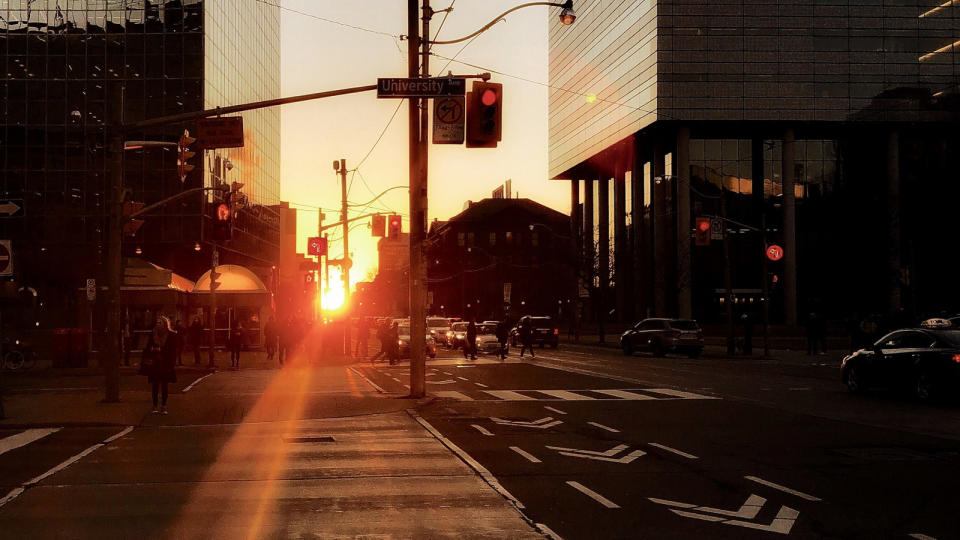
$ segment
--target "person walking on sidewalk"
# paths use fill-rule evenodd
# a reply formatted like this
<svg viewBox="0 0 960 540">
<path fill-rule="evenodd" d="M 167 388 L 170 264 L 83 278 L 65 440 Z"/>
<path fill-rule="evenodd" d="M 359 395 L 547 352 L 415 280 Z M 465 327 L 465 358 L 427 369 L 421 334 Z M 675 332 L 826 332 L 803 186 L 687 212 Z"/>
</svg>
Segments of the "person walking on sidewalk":
<svg viewBox="0 0 960 540">
<path fill-rule="evenodd" d="M 497 323 L 496 330 L 496 335 L 499 345 L 499 354 L 501 361 L 505 360 L 507 353 L 507 342 L 509 331 L 509 325 L 506 317 Z"/>
<path fill-rule="evenodd" d="M 199 365 L 201 362 L 200 350 L 203 336 L 203 327 L 199 316 L 195 316 L 186 334 L 187 340 L 193 351 L 194 361 L 194 365 Z"/>
<path fill-rule="evenodd" d="M 265 348 L 267 353 L 267 360 L 272 362 L 277 352 L 279 336 L 275 317 L 271 315 L 264 327 Z M 282 366 L 282 359 L 279 364 Z"/>
<path fill-rule="evenodd" d="M 388 338 L 389 330 L 385 321 L 384 321 L 377 325 L 376 333 L 376 337 L 380 343 L 380 350 L 370 359 L 371 364 L 375 364 L 378 359 L 383 358 L 388 358 L 389 349 Z"/>
<path fill-rule="evenodd" d="M 475 320 L 472 316 L 466 330 L 464 348 L 464 358 L 469 358 L 472 360 L 476 360 L 476 332 L 477 332 Z"/>
<path fill-rule="evenodd" d="M 228 342 L 228 348 L 231 356 L 231 367 L 235 369 L 239 369 L 240 352 L 242 348 L 244 337 L 244 333 L 243 328 L 239 321 L 235 321 L 229 335 Z"/>
<path fill-rule="evenodd" d="M 532 358 L 535 358 L 535 354 L 533 344 L 533 331 L 532 320 L 528 317 L 524 317 L 521 322 L 519 331 L 521 340 L 521 348 L 520 357 L 523 357 L 525 349 L 529 349 Z"/>
<path fill-rule="evenodd" d="M 387 342 L 387 354 L 390 365 L 395 365 L 399 360 L 399 330 L 397 322 L 393 322 L 386 334 Z"/>
<path fill-rule="evenodd" d="M 161 316 L 157 321 L 144 350 L 144 362 L 150 362 L 145 369 L 152 388 L 153 413 L 167 414 L 168 387 L 169 383 L 176 382 L 176 369 L 175 365 L 177 353 L 180 345 L 180 336 L 171 328 L 169 318 Z"/>
<path fill-rule="evenodd" d="M 355 351 L 355 358 L 360 359 L 366 359 L 369 352 L 368 348 L 369 332 L 369 320 L 365 317 L 361 317 L 357 326 L 357 337 Z"/>
</svg>

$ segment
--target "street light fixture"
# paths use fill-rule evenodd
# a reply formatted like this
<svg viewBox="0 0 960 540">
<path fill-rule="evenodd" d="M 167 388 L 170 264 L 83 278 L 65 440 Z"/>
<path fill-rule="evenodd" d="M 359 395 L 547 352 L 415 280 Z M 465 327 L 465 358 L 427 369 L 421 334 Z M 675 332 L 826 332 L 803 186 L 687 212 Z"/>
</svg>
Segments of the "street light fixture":
<svg viewBox="0 0 960 540">
<path fill-rule="evenodd" d="M 574 22 L 576 18 L 576 14 L 572 7 L 572 0 L 565 3 L 563 8 L 559 16 L 559 20 L 562 25 L 569 26 Z"/>
</svg>

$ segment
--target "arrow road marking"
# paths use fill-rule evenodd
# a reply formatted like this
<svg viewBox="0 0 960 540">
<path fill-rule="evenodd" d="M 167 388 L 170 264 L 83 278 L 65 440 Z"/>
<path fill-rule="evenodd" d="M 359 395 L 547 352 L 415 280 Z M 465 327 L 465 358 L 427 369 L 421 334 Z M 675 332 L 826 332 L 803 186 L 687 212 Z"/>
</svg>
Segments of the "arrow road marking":
<svg viewBox="0 0 960 540">
<path fill-rule="evenodd" d="M 474 424 L 470 425 L 484 435 L 489 436 L 494 436 L 494 434 L 485 428 L 479 425 Z"/>
<path fill-rule="evenodd" d="M 628 446 L 622 444 L 603 452 L 548 446 L 546 448 L 558 451 L 561 455 L 580 458 L 597 460 L 623 464 L 628 464 L 646 453 L 641 450 L 635 450 L 619 458 L 612 457 L 622 451 L 627 450 Z"/>
<path fill-rule="evenodd" d="M 562 421 L 554 420 L 553 417 L 547 417 L 537 420 L 528 422 L 526 421 L 512 421 L 494 417 L 489 418 L 497 424 L 522 427 L 527 427 L 537 429 L 546 429 L 563 423 Z"/>
<path fill-rule="evenodd" d="M 821 499 L 811 495 L 785 487 L 781 485 L 753 476 L 745 476 L 744 478 L 768 487 L 790 494 L 797 496 L 808 501 L 817 502 L 821 501 Z"/>
<path fill-rule="evenodd" d="M 511 446 L 510 449 L 515 452 L 522 456 L 532 463 L 541 463 L 541 460 L 529 453 L 516 446 Z"/>
<path fill-rule="evenodd" d="M 596 422 L 595 422 L 589 421 L 591 422 L 587 422 L 587 424 L 613 433 L 618 433 L 621 431 L 620 430 L 603 425 Z"/>
<path fill-rule="evenodd" d="M 767 500 L 755 494 L 751 494 L 739 509 L 734 511 L 702 506 L 697 506 L 687 503 L 655 498 L 647 498 L 652 502 L 663 505 L 677 507 L 670 509 L 672 513 L 685 517 L 743 527 L 758 530 L 783 534 L 788 534 L 799 515 L 798 511 L 783 505 L 774 519 L 769 524 L 755 523 L 743 520 L 753 519 L 758 515 Z M 739 519 L 726 519 L 718 516 L 734 517 Z M 686 510 L 679 510 L 675 508 L 682 508 Z"/>
<path fill-rule="evenodd" d="M 774 532 L 782 534 L 789 534 L 796 520 L 799 515 L 798 511 L 788 507 L 782 506 L 778 513 L 769 525 L 748 522 L 737 520 L 733 520 L 723 521 L 724 524 L 744 527 L 763 531 Z"/>
<path fill-rule="evenodd" d="M 575 489 L 595 500 L 608 509 L 615 509 L 620 508 L 620 506 L 592 490 L 575 481 L 567 481 L 566 483 Z"/>
<path fill-rule="evenodd" d="M 679 455 L 688 459 L 698 459 L 698 457 L 694 455 L 672 448 L 667 446 L 656 443 L 647 443 L 651 446 Z"/>
<path fill-rule="evenodd" d="M 583 454 L 608 457 L 611 457 L 628 448 L 628 445 L 620 444 L 604 452 L 560 447 L 550 446 L 546 446 L 546 448 L 562 452 L 578 453 Z"/>
</svg>

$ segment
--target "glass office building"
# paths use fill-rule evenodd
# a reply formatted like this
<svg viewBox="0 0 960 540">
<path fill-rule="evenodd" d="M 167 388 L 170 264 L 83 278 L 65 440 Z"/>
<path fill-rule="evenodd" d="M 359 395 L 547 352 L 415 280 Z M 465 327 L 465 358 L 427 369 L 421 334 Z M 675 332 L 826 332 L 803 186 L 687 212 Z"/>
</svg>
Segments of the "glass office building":
<svg viewBox="0 0 960 540">
<path fill-rule="evenodd" d="M 107 126 L 121 109 L 123 123 L 279 96 L 279 9 L 253 0 L 1 0 L 0 5 L 0 56 L 5 77 L 0 89 L 0 188 L 4 199 L 23 200 L 25 215 L 0 220 L 0 238 L 12 240 L 15 279 L 36 289 L 51 303 L 70 303 L 87 277 L 104 283 L 102 264 L 106 246 Z M 246 145 L 242 148 L 200 152 L 191 161 L 196 167 L 181 184 L 175 148 L 154 147 L 124 152 L 124 183 L 128 199 L 148 204 L 214 181 L 212 171 L 224 171 L 225 180 L 242 182 L 250 204 L 240 216 L 238 234 L 220 260 L 255 267 L 276 264 L 280 221 L 267 207 L 279 203 L 279 159 L 280 123 L 278 110 L 244 112 Z M 139 256 L 195 280 L 210 263 L 210 238 L 203 223 L 212 206 L 198 193 L 151 213 L 135 236 L 124 238 L 124 256 Z M 126 139 L 175 142 L 184 129 L 195 130 L 195 124 L 177 124 L 124 134 Z"/>
<path fill-rule="evenodd" d="M 960 197 L 957 123 L 960 117 L 960 2 L 937 0 L 766 0 L 731 2 L 698 0 L 577 1 L 578 18 L 574 26 L 550 28 L 550 176 L 571 181 L 571 203 L 580 217 L 571 225 L 585 254 L 601 245 L 615 263 L 593 269 L 599 282 L 631 301 L 616 305 L 616 318 L 626 320 L 651 314 L 689 316 L 711 321 L 725 318 L 722 235 L 727 234 L 736 312 L 759 309 L 766 281 L 774 320 L 795 324 L 812 310 L 838 318 L 869 312 L 925 314 L 960 310 L 960 290 L 948 273 L 954 259 L 936 247 L 950 227 L 950 201 Z M 692 237 L 695 217 L 712 217 L 717 223 L 709 245 L 696 245 Z M 766 242 L 784 246 L 785 258 L 763 265 L 761 223 L 765 222 Z"/>
</svg>

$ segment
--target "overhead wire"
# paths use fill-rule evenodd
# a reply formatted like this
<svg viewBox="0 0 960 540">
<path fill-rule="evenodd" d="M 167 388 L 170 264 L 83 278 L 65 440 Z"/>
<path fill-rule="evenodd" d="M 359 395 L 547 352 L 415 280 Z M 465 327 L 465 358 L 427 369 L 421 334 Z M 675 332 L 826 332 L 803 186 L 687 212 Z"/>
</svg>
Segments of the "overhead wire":
<svg viewBox="0 0 960 540">
<path fill-rule="evenodd" d="M 311 18 L 333 24 L 373 34 L 389 37 L 396 40 L 400 39 L 400 35 L 385 32 L 363 27 L 323 17 L 317 15 L 281 5 L 267 0 L 256 0 L 257 2 L 286 11 L 299 14 Z"/>
</svg>

